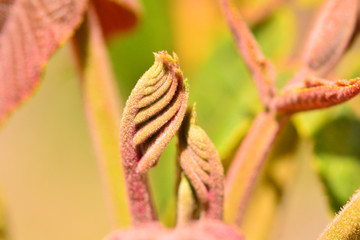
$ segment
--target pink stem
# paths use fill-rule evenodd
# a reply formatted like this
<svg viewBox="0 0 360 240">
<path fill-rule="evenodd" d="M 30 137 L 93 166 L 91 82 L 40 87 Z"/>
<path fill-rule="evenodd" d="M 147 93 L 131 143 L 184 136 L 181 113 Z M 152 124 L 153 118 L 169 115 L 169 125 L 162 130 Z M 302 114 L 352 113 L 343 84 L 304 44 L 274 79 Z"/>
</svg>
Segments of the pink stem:
<svg viewBox="0 0 360 240">
<path fill-rule="evenodd" d="M 246 64 L 252 75 L 259 93 L 261 101 L 262 101 L 265 107 L 269 106 L 271 100 L 276 94 L 275 84 L 274 84 L 276 75 L 275 70 L 271 62 L 266 59 L 263 55 L 260 48 L 250 30 L 247 26 L 238 12 L 234 10 L 229 1 L 230 0 L 220 0 L 221 6 L 229 26 L 235 39 L 236 44 L 239 52 L 242 56 Z"/>
<path fill-rule="evenodd" d="M 289 115 L 285 115 L 277 116 L 276 112 L 273 111 L 269 112 L 264 112 L 257 116 L 249 132 L 239 148 L 227 174 L 225 182 L 225 220 L 240 225 L 245 213 L 245 210 L 250 198 L 252 192 L 255 186 L 256 181 L 271 147 L 282 128 L 289 119 Z"/>
<path fill-rule="evenodd" d="M 125 108 L 123 115 L 127 117 L 122 122 L 120 129 L 120 149 L 122 162 L 124 171 L 127 194 L 133 224 L 137 225 L 151 221 L 155 221 L 156 217 L 153 205 L 148 182 L 147 174 L 139 174 L 136 170 L 139 162 L 142 156 L 140 150 L 136 148 L 132 142 L 132 139 L 136 132 L 136 129 L 133 120 L 138 112 L 129 110 L 127 113 Z M 125 142 L 121 140 L 126 139 Z"/>
</svg>

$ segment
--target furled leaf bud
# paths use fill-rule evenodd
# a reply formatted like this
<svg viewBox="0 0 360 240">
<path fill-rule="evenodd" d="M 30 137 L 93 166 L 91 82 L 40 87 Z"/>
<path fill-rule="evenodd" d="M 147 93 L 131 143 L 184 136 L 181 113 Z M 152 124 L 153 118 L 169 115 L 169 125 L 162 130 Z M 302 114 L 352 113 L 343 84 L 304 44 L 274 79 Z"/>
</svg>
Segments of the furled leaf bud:
<svg viewBox="0 0 360 240">
<path fill-rule="evenodd" d="M 223 168 L 218 154 L 215 147 L 203 129 L 198 126 L 196 122 L 196 117 L 195 106 L 187 112 L 182 126 L 179 131 L 179 152 L 180 166 L 185 173 L 194 189 L 202 205 L 205 216 L 211 218 L 222 219 L 223 199 L 223 189 L 224 185 Z"/>
<path fill-rule="evenodd" d="M 147 181 L 145 174 L 150 168 L 156 164 L 162 152 L 167 145 L 178 130 L 184 117 L 186 111 L 188 95 L 188 86 L 179 67 L 177 56 L 171 56 L 165 51 L 155 53 L 155 62 L 151 68 L 140 78 L 126 103 L 123 113 L 120 129 L 120 151 L 125 174 L 130 207 L 135 222 L 143 222 L 149 220 L 154 220 L 154 213 L 151 202 L 150 194 L 148 190 Z"/>
<path fill-rule="evenodd" d="M 136 169 L 138 173 L 144 173 L 150 169 L 157 161 L 160 155 L 166 146 L 177 131 L 185 114 L 188 96 L 188 87 L 186 82 L 179 67 L 177 56 L 172 57 L 163 51 L 155 54 L 155 63 L 138 81 L 129 98 L 124 109 L 121 127 L 121 140 L 120 144 L 122 157 L 123 161 L 129 161 L 137 165 Z"/>
</svg>

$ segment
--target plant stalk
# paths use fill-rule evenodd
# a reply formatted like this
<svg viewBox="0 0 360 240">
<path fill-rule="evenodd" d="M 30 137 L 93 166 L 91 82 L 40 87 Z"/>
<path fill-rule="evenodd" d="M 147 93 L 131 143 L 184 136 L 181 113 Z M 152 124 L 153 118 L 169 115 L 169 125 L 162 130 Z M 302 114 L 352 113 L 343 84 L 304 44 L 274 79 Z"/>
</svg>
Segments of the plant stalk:
<svg viewBox="0 0 360 240">
<path fill-rule="evenodd" d="M 72 44 L 73 50 L 78 67 L 78 71 L 85 112 L 95 152 L 105 194 L 112 226 L 114 229 L 119 227 L 128 225 L 130 222 L 130 215 L 128 211 L 128 204 L 125 197 L 126 193 L 124 183 L 124 176 L 119 155 L 118 138 L 119 126 L 121 119 L 121 112 L 122 110 L 120 98 L 118 94 L 111 64 L 107 54 L 104 39 L 98 19 L 92 6 L 89 6 L 85 20 L 83 24 L 72 40 Z"/>
<path fill-rule="evenodd" d="M 225 221 L 239 225 L 240 225 L 244 217 L 246 208 L 250 199 L 251 194 L 256 184 L 257 178 L 264 164 L 270 150 L 276 138 L 285 124 L 289 120 L 289 115 L 279 115 L 274 111 L 270 111 L 268 112 L 263 112 L 257 116 L 249 132 L 238 149 L 234 159 L 228 171 L 225 182 Z"/>
</svg>

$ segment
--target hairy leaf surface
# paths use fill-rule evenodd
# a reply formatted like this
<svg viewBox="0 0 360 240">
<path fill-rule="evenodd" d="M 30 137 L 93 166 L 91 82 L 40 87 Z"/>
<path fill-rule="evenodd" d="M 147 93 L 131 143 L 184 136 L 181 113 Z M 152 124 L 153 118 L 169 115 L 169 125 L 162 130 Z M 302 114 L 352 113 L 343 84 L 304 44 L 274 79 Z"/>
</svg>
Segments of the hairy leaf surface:
<svg viewBox="0 0 360 240">
<path fill-rule="evenodd" d="M 194 189 L 200 201 L 203 205 L 205 216 L 212 218 L 222 219 L 223 201 L 223 195 L 224 181 L 222 165 L 218 154 L 215 147 L 203 129 L 198 126 L 196 122 L 196 113 L 194 107 L 187 113 L 179 133 L 179 156 L 181 168 L 185 173 Z"/>
<path fill-rule="evenodd" d="M 137 161 L 137 172 L 144 173 L 148 171 L 156 162 L 161 153 L 170 140 L 175 134 L 180 125 L 186 110 L 188 93 L 188 87 L 184 81 L 182 73 L 179 68 L 178 61 L 176 56 L 172 57 L 165 52 L 160 52 L 154 55 L 156 59 L 154 64 L 141 78 L 133 90 L 126 104 L 123 115 L 121 134 L 121 143 L 129 144 L 141 154 L 141 158 Z M 125 150 L 123 154 L 128 154 Z"/>
<path fill-rule="evenodd" d="M 128 191 L 128 197 L 130 198 L 131 208 L 135 221 L 154 220 L 152 205 L 150 197 L 145 173 L 156 164 L 162 152 L 171 139 L 176 133 L 183 119 L 186 110 L 188 95 L 188 87 L 186 82 L 179 67 L 176 55 L 173 57 L 163 51 L 155 54 L 155 63 L 140 79 L 133 90 L 125 106 L 120 128 L 120 150 L 125 173 Z"/>
<path fill-rule="evenodd" d="M 357 95 L 360 91 L 360 79 L 358 78 L 347 81 L 345 80 L 339 80 L 335 82 L 320 79 L 312 78 L 308 78 L 305 82 L 303 87 L 294 87 L 287 89 L 282 92 L 274 99 L 273 106 L 276 109 L 281 112 L 290 113 L 309 110 L 325 108 L 342 103 L 348 100 Z"/>
<path fill-rule="evenodd" d="M 354 240 L 359 239 L 360 235 L 360 191 L 357 190 L 350 200 L 343 208 L 328 226 L 318 239 L 319 240 L 335 239 L 348 240 Z"/>
<path fill-rule="evenodd" d="M 47 0 L 35 1 L 37 0 L 13 0 L 0 3 L 1 14 L 0 23 L 0 122 L 20 103 L 26 99 L 37 86 L 44 66 L 49 58 L 55 51 L 74 31 L 82 19 L 86 3 L 86 0 L 63 0 L 59 1 Z"/>
</svg>

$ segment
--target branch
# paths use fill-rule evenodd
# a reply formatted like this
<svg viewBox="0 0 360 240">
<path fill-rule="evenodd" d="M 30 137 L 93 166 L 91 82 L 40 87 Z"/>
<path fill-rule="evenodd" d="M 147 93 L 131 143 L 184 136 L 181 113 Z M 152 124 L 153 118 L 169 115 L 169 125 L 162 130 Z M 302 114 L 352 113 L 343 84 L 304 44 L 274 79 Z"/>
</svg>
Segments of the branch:
<svg viewBox="0 0 360 240">
<path fill-rule="evenodd" d="M 83 102 L 91 136 L 98 164 L 102 178 L 102 182 L 109 210 L 113 228 L 130 224 L 130 215 L 128 211 L 128 205 L 124 197 L 126 195 L 123 171 L 119 160 L 118 139 L 119 125 L 121 118 L 121 103 L 120 98 L 116 90 L 116 82 L 111 64 L 107 54 L 105 43 L 98 19 L 92 6 L 89 7 L 85 21 L 72 40 L 72 45 L 75 59 L 78 67 L 78 71 Z"/>
<path fill-rule="evenodd" d="M 270 150 L 276 138 L 285 124 L 289 120 L 289 115 L 283 115 L 277 116 L 277 112 L 264 112 L 258 115 L 244 140 L 238 150 L 226 176 L 225 185 L 225 221 L 239 225 L 240 225 L 244 216 L 249 200 L 256 183 L 257 178 L 264 164 Z"/>
<path fill-rule="evenodd" d="M 261 100 L 266 108 L 268 107 L 272 98 L 276 95 L 275 85 L 274 84 L 276 75 L 275 70 L 273 66 L 263 55 L 254 37 L 249 29 L 241 17 L 239 13 L 235 11 L 229 2 L 229 0 L 220 0 L 221 5 L 223 13 L 225 17 L 235 39 L 238 50 L 244 59 L 245 63 L 251 72 L 259 93 Z"/>
</svg>

